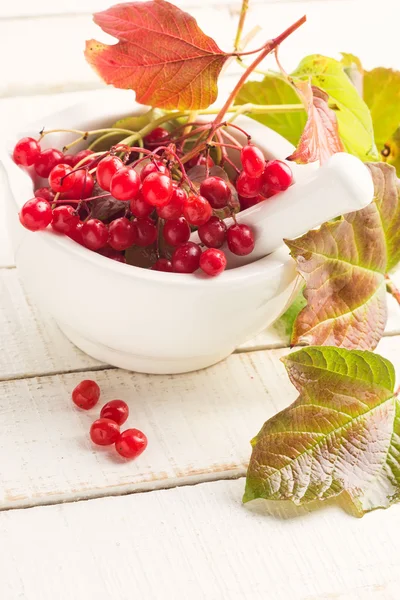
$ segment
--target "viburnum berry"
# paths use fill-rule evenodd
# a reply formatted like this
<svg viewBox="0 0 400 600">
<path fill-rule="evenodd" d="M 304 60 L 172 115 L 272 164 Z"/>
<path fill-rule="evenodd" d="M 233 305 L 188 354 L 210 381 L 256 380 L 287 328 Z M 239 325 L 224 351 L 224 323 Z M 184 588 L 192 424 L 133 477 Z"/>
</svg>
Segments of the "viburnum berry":
<svg viewBox="0 0 400 600">
<path fill-rule="evenodd" d="M 129 167 L 122 167 L 115 173 L 111 179 L 110 186 L 111 195 L 118 200 L 124 201 L 128 201 L 135 197 L 139 190 L 140 182 L 140 178 L 137 172 L 133 169 Z"/>
<path fill-rule="evenodd" d="M 75 226 L 71 227 L 69 231 L 65 234 L 77 243 L 81 245 L 85 245 L 83 244 L 82 233 L 83 224 L 80 220 Z"/>
<path fill-rule="evenodd" d="M 75 155 L 71 155 L 72 157 L 72 162 L 71 166 L 75 167 L 82 161 L 86 158 L 92 155 L 93 155 L 93 151 L 88 149 L 80 151 L 76 154 Z M 87 164 L 91 161 L 87 160 L 81 165 L 87 166 Z"/>
<path fill-rule="evenodd" d="M 167 205 L 157 208 L 157 212 L 158 216 L 166 220 L 171 219 L 176 219 L 182 215 L 184 201 L 187 199 L 187 194 L 185 190 L 173 183 L 173 189 L 172 194 L 170 200 Z"/>
<path fill-rule="evenodd" d="M 156 172 L 167 174 L 168 174 L 168 170 L 166 166 L 165 166 L 163 162 L 156 160 L 154 162 L 150 162 L 144 166 L 140 173 L 140 177 L 142 182 L 149 174 Z"/>
<path fill-rule="evenodd" d="M 231 252 L 237 255 L 242 256 L 250 254 L 253 250 L 255 245 L 254 235 L 252 230 L 247 225 L 241 224 L 233 224 L 227 231 L 227 243 L 229 248 Z"/>
<path fill-rule="evenodd" d="M 191 225 L 198 226 L 202 225 L 207 222 L 210 218 L 212 214 L 212 209 L 210 203 L 204 197 L 193 194 L 189 194 L 183 205 L 183 215 Z"/>
<path fill-rule="evenodd" d="M 226 236 L 227 228 L 225 222 L 216 216 L 212 216 L 207 223 L 201 225 L 198 229 L 198 234 L 200 239 L 205 246 L 212 248 L 219 248 L 223 245 L 226 240 Z"/>
<path fill-rule="evenodd" d="M 126 263 L 126 259 L 123 253 L 113 249 L 114 248 L 107 247 L 100 249 L 97 253 L 105 257 L 121 263 Z"/>
<path fill-rule="evenodd" d="M 183 273 L 192 273 L 196 271 L 199 267 L 200 258 L 201 254 L 201 250 L 199 245 L 193 242 L 187 242 L 176 249 L 172 257 L 172 264 L 174 272 Z"/>
<path fill-rule="evenodd" d="M 259 195 L 252 197 L 247 198 L 239 195 L 239 199 L 240 207 L 241 210 L 245 210 L 255 205 L 264 200 L 264 197 L 259 194 Z"/>
<path fill-rule="evenodd" d="M 280 160 L 273 160 L 266 164 L 262 177 L 262 192 L 268 193 L 269 190 L 278 191 L 284 191 L 292 184 L 293 176 L 291 169 L 286 163 Z"/>
<path fill-rule="evenodd" d="M 102 189 L 106 191 L 110 191 L 110 186 L 112 177 L 124 166 L 122 160 L 116 156 L 108 155 L 100 161 L 97 166 L 96 173 L 97 181 L 99 185 Z"/>
<path fill-rule="evenodd" d="M 109 231 L 108 244 L 115 250 L 121 251 L 125 250 L 134 244 L 136 232 L 132 222 L 125 217 L 114 219 L 109 225 L 108 230 Z"/>
<path fill-rule="evenodd" d="M 103 418 L 110 419 L 117 423 L 119 426 L 126 422 L 128 418 L 129 414 L 129 408 L 127 404 L 122 400 L 116 399 L 108 402 L 103 406 L 100 413 L 100 417 Z"/>
<path fill-rule="evenodd" d="M 13 153 L 13 159 L 16 164 L 20 166 L 30 166 L 34 164 L 40 153 L 40 145 L 34 138 L 30 137 L 24 137 L 18 141 L 14 148 Z"/>
<path fill-rule="evenodd" d="M 103 446 L 114 444 L 120 436 L 120 430 L 119 426 L 115 421 L 108 418 L 100 418 L 95 421 L 91 426 L 90 431 L 90 437 L 93 443 Z"/>
<path fill-rule="evenodd" d="M 144 144 L 147 149 L 153 149 L 160 145 L 164 145 L 168 139 L 170 134 L 165 128 L 161 127 L 155 127 L 148 135 L 144 136 L 143 140 Z"/>
<path fill-rule="evenodd" d="M 157 229 L 156 225 L 152 219 L 148 218 L 136 218 L 132 223 L 134 230 L 134 243 L 138 246 L 144 247 L 148 246 L 152 244 L 156 241 L 157 237 Z"/>
<path fill-rule="evenodd" d="M 60 163 L 54 167 L 50 173 L 49 178 L 49 183 L 52 190 L 56 193 L 60 193 L 65 192 L 71 189 L 75 181 L 76 174 L 72 171 L 72 167 L 63 163 Z"/>
<path fill-rule="evenodd" d="M 260 149 L 253 145 L 247 145 L 242 148 L 241 153 L 241 160 L 244 171 L 248 174 L 249 177 L 256 178 L 261 176 L 264 170 L 265 166 L 265 159 L 263 154 Z"/>
<path fill-rule="evenodd" d="M 83 225 L 82 230 L 82 235 L 83 245 L 87 248 L 91 250 L 98 250 L 106 245 L 108 238 L 108 229 L 106 225 L 101 221 L 97 219 L 91 219 L 87 220 Z"/>
<path fill-rule="evenodd" d="M 196 166 L 204 166 L 208 165 L 209 169 L 216 165 L 210 155 L 206 158 L 207 157 L 203 154 L 200 155 L 198 154 L 193 157 L 187 162 L 186 167 L 187 170 Z"/>
<path fill-rule="evenodd" d="M 121 433 L 115 444 L 115 448 L 120 455 L 125 458 L 132 459 L 138 457 L 146 449 L 148 442 L 146 435 L 138 429 L 132 429 L 128 429 Z"/>
<path fill-rule="evenodd" d="M 150 269 L 163 272 L 172 272 L 173 270 L 172 262 L 169 260 L 165 258 L 159 258 Z"/>
<path fill-rule="evenodd" d="M 154 207 L 144 200 L 142 193 L 140 188 L 136 197 L 130 200 L 130 209 L 133 215 L 139 218 L 142 218 L 150 216 L 154 209 Z"/>
<path fill-rule="evenodd" d="M 53 217 L 50 203 L 45 199 L 38 197 L 34 197 L 26 202 L 23 206 L 20 212 L 19 217 L 21 224 L 27 229 L 31 231 L 37 231 L 45 229 L 51 222 Z"/>
<path fill-rule="evenodd" d="M 179 217 L 179 218 L 166 221 L 164 225 L 163 231 L 163 235 L 166 243 L 172 246 L 178 246 L 188 241 L 190 237 L 191 231 L 188 223 L 184 217 Z"/>
<path fill-rule="evenodd" d="M 94 185 L 94 181 L 93 177 L 88 170 L 82 168 L 74 173 L 75 177 L 74 182 L 70 190 L 62 194 L 63 199 L 85 199 L 91 196 L 93 191 Z"/>
<path fill-rule="evenodd" d="M 261 178 L 253 178 L 248 175 L 245 171 L 242 171 L 239 176 L 236 182 L 236 188 L 239 195 L 245 197 L 250 198 L 258 195 L 260 191 L 261 185 Z"/>
<path fill-rule="evenodd" d="M 72 399 L 75 404 L 81 409 L 88 410 L 94 407 L 97 403 L 99 399 L 100 395 L 100 389 L 98 385 L 95 381 L 91 380 L 83 380 L 75 387 L 72 393 Z"/>
<path fill-rule="evenodd" d="M 201 254 L 200 261 L 200 267 L 207 275 L 212 276 L 216 276 L 220 274 L 225 270 L 227 262 L 226 257 L 223 251 L 215 248 L 209 248 Z"/>
<path fill-rule="evenodd" d="M 54 148 L 50 148 L 40 152 L 35 161 L 34 166 L 37 175 L 43 178 L 48 178 L 51 172 L 56 165 L 63 162 L 64 154 L 60 151 Z"/>
<path fill-rule="evenodd" d="M 54 199 L 55 195 L 54 192 L 47 187 L 41 187 L 43 188 L 38 188 L 34 193 L 35 197 L 39 197 L 48 201 L 51 203 Z"/>
<path fill-rule="evenodd" d="M 72 206 L 66 205 L 61 205 L 53 209 L 53 217 L 51 225 L 54 230 L 60 233 L 63 233 L 67 235 L 76 228 L 77 225 L 80 221 L 79 216 L 76 211 Z"/>
<path fill-rule="evenodd" d="M 200 194 L 208 200 L 212 208 L 217 209 L 227 206 L 231 198 L 231 190 L 228 184 L 224 179 L 212 175 L 203 181 L 200 186 Z"/>
<path fill-rule="evenodd" d="M 171 198 L 173 190 L 171 177 L 164 173 L 155 172 L 151 173 L 143 180 L 141 188 L 142 195 L 144 200 L 153 206 L 160 207 L 168 204 Z"/>
</svg>

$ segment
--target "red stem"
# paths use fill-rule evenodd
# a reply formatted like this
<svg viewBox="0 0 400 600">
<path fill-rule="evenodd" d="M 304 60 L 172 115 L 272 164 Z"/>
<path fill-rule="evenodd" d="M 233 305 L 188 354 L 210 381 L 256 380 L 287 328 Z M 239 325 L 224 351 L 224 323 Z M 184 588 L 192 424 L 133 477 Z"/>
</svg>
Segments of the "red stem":
<svg viewBox="0 0 400 600">
<path fill-rule="evenodd" d="M 400 305 L 400 291 L 388 275 L 387 274 L 385 275 L 387 291 L 393 296 L 399 305 Z"/>
</svg>

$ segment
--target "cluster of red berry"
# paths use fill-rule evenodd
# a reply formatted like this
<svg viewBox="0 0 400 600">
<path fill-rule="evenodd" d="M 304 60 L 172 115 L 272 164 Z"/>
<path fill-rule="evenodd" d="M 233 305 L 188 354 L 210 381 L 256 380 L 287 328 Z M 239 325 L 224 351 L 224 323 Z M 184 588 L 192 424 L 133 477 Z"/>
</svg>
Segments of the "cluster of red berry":
<svg viewBox="0 0 400 600">
<path fill-rule="evenodd" d="M 20 222 L 34 232 L 50 226 L 56 231 L 66 235 L 87 248 L 124 263 L 124 252 L 133 246 L 148 247 L 157 244 L 157 258 L 151 268 L 160 271 L 180 273 L 194 273 L 198 268 L 211 277 L 223 272 L 227 263 L 222 247 L 225 243 L 232 253 L 243 256 L 252 253 L 255 244 L 254 235 L 250 227 L 235 222 L 229 228 L 217 213 L 222 209 L 231 209 L 232 187 L 229 181 L 217 176 L 210 176 L 208 170 L 215 164 L 210 156 L 198 155 L 187 162 L 186 168 L 176 153 L 172 144 L 168 145 L 168 131 L 159 126 L 144 138 L 146 163 L 142 158 L 128 165 L 132 149 L 125 150 L 124 161 L 117 156 L 117 147 L 99 156 L 86 149 L 75 155 L 67 155 L 54 148 L 43 150 L 34 138 L 23 138 L 15 146 L 13 157 L 18 166 L 32 167 L 39 177 L 48 179 L 48 186 L 37 189 L 34 198 L 25 203 L 20 213 Z M 241 209 L 245 209 L 289 187 L 292 182 L 292 172 L 285 162 L 277 160 L 266 162 L 261 150 L 249 143 L 241 149 L 242 170 L 238 175 L 236 183 Z M 103 196 L 104 192 L 127 206 L 121 214 L 117 214 L 108 222 L 91 216 L 90 201 Z M 187 175 L 186 169 L 205 163 L 206 175 L 197 190 Z M 189 241 L 192 231 L 197 228 L 201 244 Z M 168 251 L 160 257 L 159 247 L 160 235 Z"/>
<path fill-rule="evenodd" d="M 100 414 L 100 418 L 94 421 L 90 429 L 90 437 L 93 443 L 103 446 L 114 445 L 116 450 L 122 457 L 130 459 L 138 457 L 147 447 L 147 439 L 144 433 L 137 429 L 130 428 L 120 433 L 120 426 L 125 423 L 129 415 L 129 409 L 127 405 L 124 401 L 116 399 L 108 402 L 102 407 Z M 74 389 L 72 393 L 72 400 L 81 409 L 88 410 L 94 407 L 97 403 L 100 397 L 100 389 L 97 383 L 92 380 L 82 380 Z"/>
</svg>

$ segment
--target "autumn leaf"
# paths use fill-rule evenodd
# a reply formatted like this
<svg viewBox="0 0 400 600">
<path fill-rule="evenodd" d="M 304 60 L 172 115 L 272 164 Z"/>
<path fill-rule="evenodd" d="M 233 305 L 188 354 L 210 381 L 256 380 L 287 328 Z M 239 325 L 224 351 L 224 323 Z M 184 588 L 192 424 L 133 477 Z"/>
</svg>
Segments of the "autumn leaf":
<svg viewBox="0 0 400 600">
<path fill-rule="evenodd" d="M 308 118 L 296 150 L 287 159 L 302 164 L 306 164 L 311 162 L 320 161 L 321 164 L 327 161 L 333 154 L 343 151 L 344 147 L 339 135 L 338 126 L 335 112 L 328 105 L 328 94 L 315 86 L 313 86 L 308 82 L 299 81 L 294 83 L 295 86 L 302 98 L 304 103 L 307 108 Z"/>
<path fill-rule="evenodd" d="M 385 282 L 385 273 L 394 268 L 400 260 L 400 220 L 399 183 L 394 168 L 383 163 L 371 163 L 369 167 L 374 181 L 375 193 L 374 202 L 362 210 L 347 215 L 339 220 L 322 225 L 318 230 L 312 230 L 299 238 L 286 242 L 306 284 L 304 292 L 307 304 L 300 312 L 294 324 L 292 343 L 342 346 L 348 348 L 374 349 L 383 333 L 387 317 Z"/>
<path fill-rule="evenodd" d="M 85 56 L 87 60 L 107 84 L 111 84 L 118 88 L 133 89 L 136 93 L 136 100 L 140 103 L 167 109 L 199 109 L 207 107 L 217 99 L 217 79 L 222 67 L 229 56 L 218 47 L 214 40 L 204 34 L 193 17 L 171 4 L 163 0 L 152 0 L 147 2 L 135 2 L 116 5 L 107 10 L 94 14 L 94 21 L 106 32 L 119 40 L 117 44 L 109 46 L 93 40 L 86 42 Z"/>
<path fill-rule="evenodd" d="M 377 508 L 386 508 L 400 499 L 400 404 L 394 392 L 395 378 L 393 365 L 381 356 L 369 352 L 330 347 L 311 347 L 294 352 L 283 359 L 289 376 L 300 395 L 294 403 L 267 421 L 252 442 L 253 450 L 247 474 L 244 502 L 259 498 L 270 500 L 288 500 L 299 505 L 341 496 L 347 500 L 348 509 L 359 516 Z"/>
</svg>

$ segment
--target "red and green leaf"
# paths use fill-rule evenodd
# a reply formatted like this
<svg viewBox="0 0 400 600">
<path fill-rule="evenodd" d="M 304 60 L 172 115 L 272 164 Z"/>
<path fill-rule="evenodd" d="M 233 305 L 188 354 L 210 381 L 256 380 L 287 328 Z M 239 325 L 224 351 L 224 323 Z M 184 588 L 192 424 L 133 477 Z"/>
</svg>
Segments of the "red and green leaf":
<svg viewBox="0 0 400 600">
<path fill-rule="evenodd" d="M 192 16 L 164 0 L 152 0 L 145 2 L 134 2 L 116 5 L 107 10 L 94 14 L 94 21 L 105 32 L 120 40 L 114 45 L 107 45 L 93 40 L 87 41 L 85 55 L 87 60 L 107 84 L 111 84 L 118 88 L 131 89 L 136 92 L 136 100 L 140 103 L 167 109 L 187 109 L 191 110 L 205 108 L 214 102 L 217 96 L 217 80 L 222 67 L 229 56 L 218 47 L 214 40 L 203 33 Z"/>
</svg>

